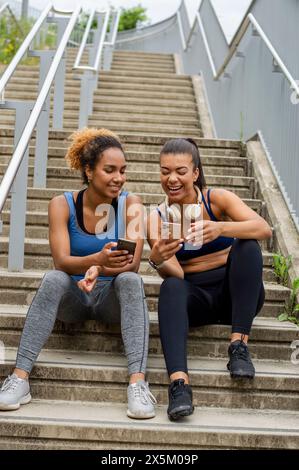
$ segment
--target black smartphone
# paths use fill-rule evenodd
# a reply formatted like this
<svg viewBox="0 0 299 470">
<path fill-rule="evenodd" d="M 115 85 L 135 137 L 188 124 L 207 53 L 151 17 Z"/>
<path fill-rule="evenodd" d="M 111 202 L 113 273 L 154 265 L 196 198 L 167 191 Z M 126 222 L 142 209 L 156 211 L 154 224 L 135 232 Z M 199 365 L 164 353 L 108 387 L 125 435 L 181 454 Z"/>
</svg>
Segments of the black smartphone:
<svg viewBox="0 0 299 470">
<path fill-rule="evenodd" d="M 134 256 L 136 246 L 136 242 L 131 240 L 122 239 L 118 239 L 116 250 L 125 250 L 129 252 L 129 254 L 133 255 Z"/>
</svg>

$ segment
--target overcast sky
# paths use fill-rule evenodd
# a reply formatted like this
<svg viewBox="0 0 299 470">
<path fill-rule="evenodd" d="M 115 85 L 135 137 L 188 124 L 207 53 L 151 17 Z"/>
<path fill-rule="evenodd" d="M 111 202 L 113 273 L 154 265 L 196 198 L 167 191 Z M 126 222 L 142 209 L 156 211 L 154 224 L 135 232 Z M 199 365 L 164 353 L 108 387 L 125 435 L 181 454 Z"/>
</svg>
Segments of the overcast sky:
<svg viewBox="0 0 299 470">
<path fill-rule="evenodd" d="M 83 0 L 53 0 L 59 9 L 72 9 L 77 3 L 82 3 L 86 9 L 91 6 L 97 6 L 100 8 L 104 8 L 109 4 L 116 6 L 130 7 L 135 6 L 139 3 L 143 6 L 147 8 L 147 12 L 152 24 L 170 16 L 177 10 L 181 0 Z M 230 39 L 237 28 L 251 0 L 212 0 L 228 40 Z M 190 21 L 193 23 L 194 15 L 202 0 L 186 0 Z M 42 8 L 48 4 L 49 0 L 28 0 L 31 7 Z"/>
</svg>

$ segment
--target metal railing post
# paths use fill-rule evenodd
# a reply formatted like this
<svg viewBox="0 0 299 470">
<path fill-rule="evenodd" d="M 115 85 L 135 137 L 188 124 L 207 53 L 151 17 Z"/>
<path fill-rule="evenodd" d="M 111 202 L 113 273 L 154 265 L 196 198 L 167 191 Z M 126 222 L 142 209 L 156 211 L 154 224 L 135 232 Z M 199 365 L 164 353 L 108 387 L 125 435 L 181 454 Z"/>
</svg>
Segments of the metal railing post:
<svg viewBox="0 0 299 470">
<path fill-rule="evenodd" d="M 66 47 L 81 10 L 79 5 L 74 12 L 69 12 L 71 16 L 61 39 L 37 97 L 36 102 L 12 102 L 6 102 L 4 99 L 4 90 L 10 78 L 34 39 L 35 36 L 50 11 L 55 11 L 50 3 L 45 9 L 27 36 L 9 65 L 0 79 L 0 108 L 16 109 L 15 139 L 14 140 L 15 146 L 13 154 L 2 179 L 0 186 L 0 214 L 13 187 L 11 204 L 10 235 L 9 245 L 8 264 L 9 270 L 18 271 L 22 271 L 24 263 L 24 249 L 26 214 L 28 166 L 29 155 L 28 146 L 34 130 L 39 121 L 39 117 L 45 108 L 53 82 Z M 48 140 L 42 143 L 47 149 Z M 46 73 L 41 72 L 42 75 Z"/>
<path fill-rule="evenodd" d="M 54 85 L 53 107 L 53 111 L 52 128 L 55 130 L 62 130 L 63 128 L 64 99 L 64 87 L 65 79 L 66 65 L 65 56 L 63 56 L 60 63 L 55 76 Z M 57 44 L 59 44 L 65 30 L 67 24 L 69 20 L 68 18 L 58 17 L 59 18 L 54 18 L 49 22 L 53 22 L 57 23 Z"/>
<path fill-rule="evenodd" d="M 48 142 L 50 118 L 50 92 L 49 92 L 38 120 L 36 128 L 36 141 L 35 148 L 34 171 L 33 187 L 44 188 L 46 187 L 47 170 L 47 161 L 48 149 L 44 142 Z M 39 92 L 41 89 L 55 54 L 55 50 L 49 50 L 47 51 L 30 51 L 28 55 L 35 57 L 40 57 L 40 67 L 39 88 Z"/>
<path fill-rule="evenodd" d="M 22 161 L 19 168 L 11 189 L 10 214 L 9 244 L 8 253 L 8 270 L 13 271 L 22 271 L 24 263 L 24 246 L 25 232 L 26 216 L 27 194 L 28 163 L 29 157 L 29 148 L 28 144 L 23 155 Z M 15 109 L 16 113 L 15 119 L 14 148 L 16 148 L 25 126 L 28 120 L 33 107 L 35 103 L 27 101 L 23 102 L 13 101 L 9 101 L 4 104 L 0 104 L 0 110 L 3 106 L 7 109 Z"/>
</svg>

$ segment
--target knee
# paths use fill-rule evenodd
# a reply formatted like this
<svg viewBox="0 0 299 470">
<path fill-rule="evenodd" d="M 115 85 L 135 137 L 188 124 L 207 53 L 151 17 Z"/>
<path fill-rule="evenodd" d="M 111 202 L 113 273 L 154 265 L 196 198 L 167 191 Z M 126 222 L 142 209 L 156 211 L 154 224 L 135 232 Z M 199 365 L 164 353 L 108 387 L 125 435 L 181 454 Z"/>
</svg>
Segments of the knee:
<svg viewBox="0 0 299 470">
<path fill-rule="evenodd" d="M 44 276 L 42 281 L 42 285 L 53 286 L 58 287 L 56 286 L 60 286 L 69 285 L 71 279 L 69 275 L 66 273 L 62 271 L 56 270 L 49 270 Z"/>
<path fill-rule="evenodd" d="M 160 298 L 166 297 L 167 299 L 170 295 L 172 299 L 173 298 L 177 295 L 182 295 L 185 289 L 185 280 L 174 277 L 167 277 L 162 283 L 160 289 Z"/>
<path fill-rule="evenodd" d="M 125 272 L 120 274 L 116 277 L 114 282 L 116 287 L 119 287 L 124 286 L 128 289 L 134 289 L 139 288 L 143 285 L 141 276 L 138 274 L 134 272 Z"/>
<path fill-rule="evenodd" d="M 231 251 L 236 251 L 240 254 L 252 256 L 257 254 L 261 256 L 262 254 L 260 246 L 257 240 L 253 239 L 236 239 L 233 244 L 233 250 Z"/>
</svg>

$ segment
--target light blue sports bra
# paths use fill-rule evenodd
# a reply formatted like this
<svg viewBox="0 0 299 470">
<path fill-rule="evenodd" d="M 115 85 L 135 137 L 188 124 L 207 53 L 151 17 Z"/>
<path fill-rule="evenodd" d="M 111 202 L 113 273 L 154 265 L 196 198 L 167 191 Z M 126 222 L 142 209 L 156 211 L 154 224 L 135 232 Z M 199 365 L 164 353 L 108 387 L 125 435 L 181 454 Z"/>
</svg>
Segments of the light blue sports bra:
<svg viewBox="0 0 299 470">
<path fill-rule="evenodd" d="M 125 223 L 125 202 L 129 193 L 124 191 L 120 195 L 117 202 L 117 207 L 115 213 L 115 219 L 112 210 L 107 226 L 107 231 L 99 234 L 90 234 L 82 230 L 79 225 L 76 215 L 76 210 L 72 192 L 65 192 L 64 195 L 69 207 L 69 212 L 68 229 L 70 240 L 70 252 L 71 256 L 81 257 L 90 255 L 95 253 L 101 251 L 105 244 L 111 242 L 117 242 L 118 239 L 124 237 L 126 228 Z M 76 281 L 83 279 L 86 273 L 84 273 L 70 276 Z M 103 280 L 112 280 L 114 277 L 103 276 L 99 276 L 98 279 Z"/>
</svg>

